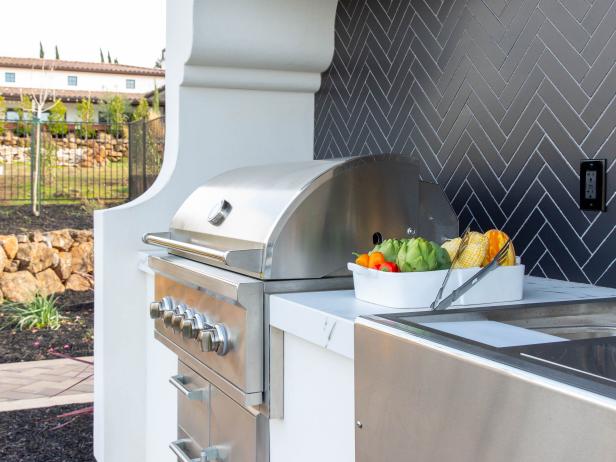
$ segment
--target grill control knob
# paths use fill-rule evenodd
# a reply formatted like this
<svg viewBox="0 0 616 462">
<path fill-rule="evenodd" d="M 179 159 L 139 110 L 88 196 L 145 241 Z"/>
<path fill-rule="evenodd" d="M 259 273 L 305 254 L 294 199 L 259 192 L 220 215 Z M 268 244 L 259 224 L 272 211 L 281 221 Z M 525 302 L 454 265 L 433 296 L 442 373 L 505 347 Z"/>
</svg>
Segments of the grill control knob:
<svg viewBox="0 0 616 462">
<path fill-rule="evenodd" d="M 202 352 L 216 352 L 218 355 L 223 356 L 228 352 L 229 346 L 228 336 L 226 328 L 221 324 L 216 324 L 214 325 L 206 325 L 205 329 L 200 330 L 197 335 L 197 340 L 200 344 Z"/>
<path fill-rule="evenodd" d="M 174 310 L 170 310 L 164 312 L 162 317 L 165 327 L 171 327 L 173 317 L 175 314 Z"/>
<path fill-rule="evenodd" d="M 174 304 L 173 299 L 168 296 L 164 296 L 161 300 L 152 302 L 150 303 L 149 310 L 150 317 L 153 319 L 157 319 L 163 317 L 165 312 L 173 310 Z"/>
<path fill-rule="evenodd" d="M 171 318 L 171 326 L 175 332 L 180 329 L 180 324 L 183 319 L 187 309 L 189 308 L 184 304 L 180 304 L 175 307 L 174 312 Z"/>
<path fill-rule="evenodd" d="M 199 313 L 195 313 L 191 316 L 185 315 L 185 318 L 181 321 L 180 326 L 184 338 L 188 339 L 192 338 L 196 338 L 199 331 L 205 328 L 207 324 L 205 317 Z M 188 311 L 193 311 L 189 309 Z"/>
</svg>

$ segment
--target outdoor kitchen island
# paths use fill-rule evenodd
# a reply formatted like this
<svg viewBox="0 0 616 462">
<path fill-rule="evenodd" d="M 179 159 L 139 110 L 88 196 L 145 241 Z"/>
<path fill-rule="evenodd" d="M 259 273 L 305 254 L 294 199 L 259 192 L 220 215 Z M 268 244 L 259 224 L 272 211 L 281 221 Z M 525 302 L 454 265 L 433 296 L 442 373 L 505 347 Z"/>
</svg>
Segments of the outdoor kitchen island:
<svg viewBox="0 0 616 462">
<path fill-rule="evenodd" d="M 284 419 L 270 419 L 270 462 L 294 461 L 299 462 L 314 460 L 315 450 L 323 456 L 323 460 L 364 462 L 374 460 L 374 454 L 355 454 L 355 433 L 369 429 L 366 421 L 357 422 L 356 412 L 359 398 L 364 402 L 378 401 L 382 418 L 391 421 L 394 427 L 404 429 L 397 432 L 403 439 L 411 440 L 412 422 L 428 418 L 412 412 L 396 399 L 390 399 L 390 405 L 382 405 L 389 399 L 377 397 L 377 390 L 363 390 L 360 398 L 356 389 L 358 367 L 373 370 L 376 375 L 378 367 L 356 363 L 356 351 L 361 346 L 356 344 L 354 332 L 360 316 L 407 312 L 358 301 L 351 290 L 339 291 L 284 294 L 272 295 L 270 299 L 270 326 L 284 332 Z M 525 277 L 524 300 L 506 304 L 512 308 L 550 304 L 575 307 L 585 303 L 602 301 L 613 307 L 616 302 L 616 290 L 584 284 L 532 277 Z M 481 327 L 468 335 L 475 342 L 501 342 L 500 346 L 517 343 L 513 339 L 518 332 L 526 331 L 532 342 L 546 341 L 540 336 L 551 337 L 541 333 L 502 324 L 497 332 Z M 415 460 L 498 461 L 557 460 L 548 458 L 530 459 L 512 452 L 511 459 L 483 453 L 479 449 L 472 459 L 464 458 L 463 453 L 451 460 L 444 454 L 436 458 L 421 456 Z M 558 383 L 566 388 L 566 395 L 580 394 L 586 400 L 597 399 L 612 408 L 611 419 L 615 421 L 616 400 Z M 380 427 L 378 441 L 372 441 L 370 446 L 381 452 L 386 444 L 388 431 Z M 582 460 L 561 441 L 562 450 L 570 452 L 559 455 L 559 462 Z M 384 353 L 381 362 L 398 364 L 393 351 L 381 349 L 374 354 Z M 542 427 L 551 417 L 551 402 L 547 401 Z M 522 431 L 512 431 L 513 439 L 520 439 L 519 444 L 525 444 Z M 491 433 L 489 428 L 472 429 L 480 436 Z M 433 420 L 432 434 L 445 433 Z M 507 400 L 508 385 L 501 383 L 502 398 Z M 448 323 L 451 334 L 466 335 L 452 327 L 456 323 Z M 457 382 L 446 384 L 454 396 Z M 381 460 L 403 460 L 389 454 Z M 510 375 L 517 373 L 512 367 L 503 366 Z M 542 403 L 533 402 L 541 415 Z M 545 386 L 551 387 L 550 381 L 542 378 Z M 613 460 L 599 457 L 584 460 Z M 442 313 L 459 312 L 463 310 L 448 310 Z M 493 424 L 500 428 L 508 422 Z M 398 457 L 407 449 L 400 447 Z M 401 336 L 412 336 L 407 332 L 400 332 Z M 359 323 L 372 323 L 362 318 Z M 456 443 L 455 439 L 451 444 L 454 452 Z M 588 416 L 580 413 L 581 421 Z M 592 437 L 601 439 L 601 435 L 596 434 Z M 395 454 L 396 448 L 388 448 Z M 469 306 L 468 311 L 477 308 Z M 486 395 L 486 400 L 494 398 Z"/>
</svg>

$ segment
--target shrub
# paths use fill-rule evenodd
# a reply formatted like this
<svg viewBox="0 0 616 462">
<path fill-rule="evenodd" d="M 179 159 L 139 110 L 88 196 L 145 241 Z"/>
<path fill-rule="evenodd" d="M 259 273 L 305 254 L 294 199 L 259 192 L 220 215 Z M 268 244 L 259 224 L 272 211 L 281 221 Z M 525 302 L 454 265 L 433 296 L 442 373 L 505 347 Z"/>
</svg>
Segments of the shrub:
<svg viewBox="0 0 616 462">
<path fill-rule="evenodd" d="M 96 138 L 96 131 L 92 125 L 86 124 L 80 124 L 75 130 L 75 134 L 77 138 L 84 139 L 92 139 Z"/>
<path fill-rule="evenodd" d="M 25 304 L 11 303 L 1 306 L 4 313 L 2 320 L 3 328 L 7 327 L 16 328 L 20 330 L 39 329 L 49 328 L 54 330 L 60 328 L 62 317 L 59 313 L 56 306 L 56 298 L 53 296 L 44 296 L 37 294 L 32 302 Z"/>
<path fill-rule="evenodd" d="M 5 100 L 4 96 L 0 95 L 0 135 L 2 135 L 3 134 L 5 130 L 5 126 L 6 110 L 7 109 Z"/>
<path fill-rule="evenodd" d="M 146 120 L 148 119 L 150 110 L 148 102 L 144 97 L 141 97 L 138 104 L 133 113 L 132 116 L 133 121 Z"/>
<path fill-rule="evenodd" d="M 25 122 L 30 119 L 30 115 L 32 110 L 32 101 L 28 95 L 22 95 L 21 98 L 20 105 L 15 109 L 18 115 L 18 119 L 14 133 L 17 136 L 22 137 L 26 137 L 31 133 L 31 129 L 30 125 Z"/>
<path fill-rule="evenodd" d="M 62 101 L 59 101 L 51 108 L 49 116 L 49 130 L 52 135 L 57 137 L 61 137 L 65 136 L 68 132 L 68 127 L 66 121 L 66 115 L 67 109 Z"/>
<path fill-rule="evenodd" d="M 109 133 L 110 133 L 117 138 L 122 138 L 124 135 L 124 125 L 127 120 L 126 111 L 127 113 L 127 103 L 125 99 L 118 95 L 114 95 L 107 103 L 106 107 L 107 117 L 110 124 L 109 129 Z"/>
<path fill-rule="evenodd" d="M 93 104 L 90 98 L 86 98 L 88 99 L 83 99 L 78 103 L 76 108 L 78 117 L 80 121 L 87 124 L 94 122 L 94 117 L 95 109 Z"/>
</svg>

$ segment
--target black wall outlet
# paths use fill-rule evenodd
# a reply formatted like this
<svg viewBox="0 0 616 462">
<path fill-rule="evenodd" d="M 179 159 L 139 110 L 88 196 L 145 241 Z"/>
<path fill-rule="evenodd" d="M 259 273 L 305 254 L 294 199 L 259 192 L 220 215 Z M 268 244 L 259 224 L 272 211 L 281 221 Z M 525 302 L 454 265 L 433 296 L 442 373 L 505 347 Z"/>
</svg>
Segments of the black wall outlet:
<svg viewBox="0 0 616 462">
<path fill-rule="evenodd" d="M 605 159 L 593 159 L 591 160 L 582 160 L 580 164 L 580 208 L 583 210 L 606 211 L 606 174 L 607 170 L 606 166 L 607 162 Z"/>
</svg>

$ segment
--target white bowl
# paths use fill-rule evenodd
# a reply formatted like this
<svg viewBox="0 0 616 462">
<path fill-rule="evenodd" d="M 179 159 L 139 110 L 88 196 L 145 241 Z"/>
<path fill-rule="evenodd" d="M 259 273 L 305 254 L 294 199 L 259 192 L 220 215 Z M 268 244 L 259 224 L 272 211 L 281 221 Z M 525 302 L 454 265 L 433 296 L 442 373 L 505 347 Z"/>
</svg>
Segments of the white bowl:
<svg viewBox="0 0 616 462">
<path fill-rule="evenodd" d="M 413 308 L 428 308 L 435 298 L 447 272 L 446 270 L 419 272 L 397 273 L 384 272 L 366 268 L 349 262 L 348 267 L 353 273 L 355 292 L 356 298 L 368 302 L 389 307 L 402 309 Z M 456 306 L 508 302 L 523 299 L 523 287 L 524 265 L 517 264 L 513 266 L 504 266 L 494 269 L 466 293 L 452 304 Z M 453 269 L 443 294 L 443 298 L 476 274 L 481 268 Z"/>
</svg>

